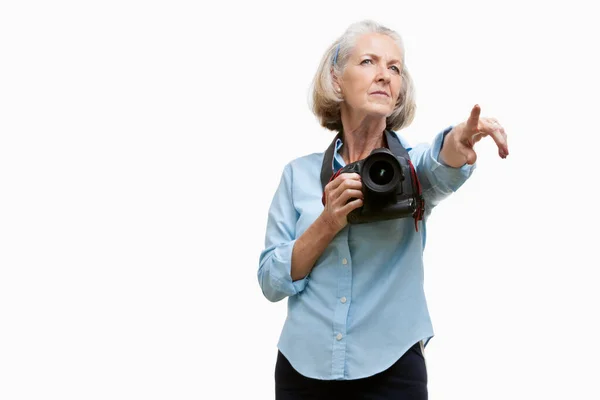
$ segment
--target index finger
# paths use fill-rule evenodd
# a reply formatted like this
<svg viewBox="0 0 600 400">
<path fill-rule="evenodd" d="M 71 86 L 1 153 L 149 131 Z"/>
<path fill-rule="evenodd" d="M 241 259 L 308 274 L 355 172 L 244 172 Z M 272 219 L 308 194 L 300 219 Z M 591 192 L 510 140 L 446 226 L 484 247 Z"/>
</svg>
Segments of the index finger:
<svg viewBox="0 0 600 400">
<path fill-rule="evenodd" d="M 357 173 L 352 173 L 346 172 L 338 175 L 336 174 L 335 178 L 330 181 L 328 185 L 330 185 L 331 190 L 335 189 L 341 185 L 346 179 L 360 180 L 360 175 Z"/>
<path fill-rule="evenodd" d="M 469 129 L 472 131 L 477 131 L 479 119 L 481 111 L 480 105 L 476 104 L 473 108 L 469 117 L 467 121 L 467 129 Z"/>
</svg>

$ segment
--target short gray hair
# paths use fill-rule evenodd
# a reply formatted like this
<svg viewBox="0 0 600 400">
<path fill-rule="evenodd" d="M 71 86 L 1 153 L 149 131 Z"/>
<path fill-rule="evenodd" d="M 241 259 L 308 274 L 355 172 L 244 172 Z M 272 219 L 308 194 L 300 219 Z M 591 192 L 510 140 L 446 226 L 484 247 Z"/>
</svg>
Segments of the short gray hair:
<svg viewBox="0 0 600 400">
<path fill-rule="evenodd" d="M 387 35 L 395 41 L 401 52 L 402 72 L 401 70 L 402 85 L 399 97 L 393 112 L 386 120 L 386 129 L 394 131 L 410 126 L 414 118 L 416 109 L 414 84 L 405 63 L 405 52 L 403 40 L 398 33 L 382 25 L 370 20 L 364 20 L 350 25 L 341 37 L 332 43 L 323 56 L 313 80 L 312 97 L 312 110 L 323 127 L 338 132 L 342 130 L 342 125 L 340 111 L 340 105 L 343 100 L 340 94 L 335 91 L 331 74 L 331 68 L 337 76 L 341 75 L 347 63 L 349 57 L 359 37 L 365 34 L 372 33 Z"/>
</svg>

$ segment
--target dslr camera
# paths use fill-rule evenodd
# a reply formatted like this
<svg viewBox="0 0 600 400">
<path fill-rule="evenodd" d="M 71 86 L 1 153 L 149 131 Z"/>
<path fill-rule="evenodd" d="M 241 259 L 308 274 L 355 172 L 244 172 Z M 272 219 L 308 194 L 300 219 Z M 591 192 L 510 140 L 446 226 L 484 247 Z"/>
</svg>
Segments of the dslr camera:
<svg viewBox="0 0 600 400">
<path fill-rule="evenodd" d="M 394 155 L 388 148 L 379 148 L 373 150 L 366 158 L 347 165 L 340 169 L 336 175 L 343 173 L 357 173 L 361 176 L 362 184 L 362 190 L 364 197 L 363 206 L 354 210 L 348 214 L 347 219 L 349 223 L 354 224 L 409 217 L 415 217 L 415 221 L 422 216 L 424 204 L 420 191 L 420 186 L 413 166 L 409 159 Z"/>
</svg>

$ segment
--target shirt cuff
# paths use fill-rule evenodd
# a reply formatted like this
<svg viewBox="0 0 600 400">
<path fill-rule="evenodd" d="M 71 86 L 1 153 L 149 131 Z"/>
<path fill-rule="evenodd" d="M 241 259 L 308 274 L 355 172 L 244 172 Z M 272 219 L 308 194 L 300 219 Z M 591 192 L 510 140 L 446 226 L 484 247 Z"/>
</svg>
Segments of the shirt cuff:
<svg viewBox="0 0 600 400">
<path fill-rule="evenodd" d="M 450 126 L 436 136 L 433 141 L 431 148 L 431 171 L 441 182 L 445 182 L 448 187 L 455 191 L 468 179 L 476 168 L 476 163 L 470 165 L 466 163 L 462 166 L 457 168 L 449 166 L 439 161 L 440 154 L 446 135 L 452 130 L 453 126 Z"/>
<path fill-rule="evenodd" d="M 273 256 L 273 264 L 271 270 L 271 275 L 273 282 L 277 287 L 276 289 L 281 292 L 285 293 L 290 296 L 300 293 L 306 287 L 308 280 L 308 275 L 302 279 L 296 281 L 292 281 L 291 274 L 291 267 L 292 253 L 296 240 L 294 240 L 286 244 L 275 248 Z"/>
</svg>

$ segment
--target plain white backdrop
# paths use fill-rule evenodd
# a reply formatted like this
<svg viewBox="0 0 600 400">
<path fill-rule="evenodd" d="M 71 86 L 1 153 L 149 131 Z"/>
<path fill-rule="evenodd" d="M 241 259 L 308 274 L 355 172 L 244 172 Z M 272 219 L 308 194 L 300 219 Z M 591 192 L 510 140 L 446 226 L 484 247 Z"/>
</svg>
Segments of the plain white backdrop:
<svg viewBox="0 0 600 400">
<path fill-rule="evenodd" d="M 269 303 L 262 295 L 256 276 L 269 204 L 284 165 L 293 158 L 325 149 L 333 135 L 320 127 L 308 107 L 310 83 L 324 50 L 353 22 L 370 17 L 398 31 L 406 41 L 406 62 L 416 83 L 418 111 L 413 125 L 401 132 L 411 143 L 428 142 L 442 129 L 465 120 L 474 104 L 481 104 L 483 116 L 497 117 L 508 133 L 510 156 L 502 161 L 489 137 L 477 145 L 478 167 L 471 179 L 432 213 L 425 256 L 427 295 L 436 335 L 427 348 L 430 399 L 599 399 L 598 255 L 597 175 L 599 62 L 597 52 L 598 24 L 586 2 L 425 1 L 237 2 L 150 1 L 58 2 L 6 1 L 0 7 L 0 399 L 272 399 L 276 344 L 286 311 L 285 302 Z"/>
</svg>

